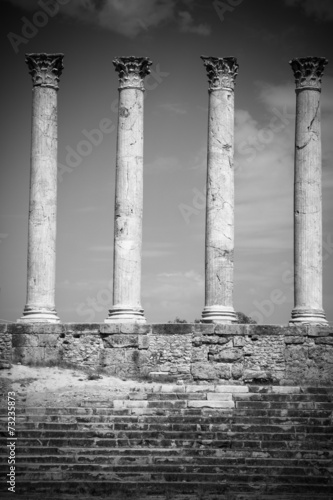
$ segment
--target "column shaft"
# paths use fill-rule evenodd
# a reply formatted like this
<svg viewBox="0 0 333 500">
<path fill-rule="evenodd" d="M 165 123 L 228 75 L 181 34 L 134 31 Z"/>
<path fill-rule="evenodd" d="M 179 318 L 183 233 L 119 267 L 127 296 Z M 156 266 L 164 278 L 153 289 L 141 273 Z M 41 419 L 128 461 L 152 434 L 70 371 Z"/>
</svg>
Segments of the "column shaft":
<svg viewBox="0 0 333 500">
<path fill-rule="evenodd" d="M 30 189 L 28 233 L 27 293 L 27 300 L 23 315 L 19 322 L 59 322 L 55 307 L 55 285 L 57 186 L 57 83 L 62 70 L 62 55 L 32 54 L 27 56 L 27 61 L 33 77 L 33 83 L 31 153 Z"/>
<path fill-rule="evenodd" d="M 235 321 L 236 317 L 233 306 L 233 269 L 234 247 L 234 171 L 233 166 L 234 144 L 234 80 L 237 72 L 238 66 L 234 58 L 219 59 L 215 58 L 203 58 L 206 66 L 210 82 L 209 97 L 208 152 L 206 195 L 206 225 L 205 248 L 205 307 L 202 314 L 202 322 L 230 323 Z"/>
<path fill-rule="evenodd" d="M 320 113 L 320 77 L 318 77 L 318 68 L 322 72 L 324 65 L 319 58 L 305 58 L 291 61 L 296 78 L 296 123 L 295 146 L 294 195 L 294 296 L 295 304 L 292 315 L 291 323 L 326 323 L 325 316 L 322 305 L 322 197 L 321 174 L 321 136 Z"/>
<path fill-rule="evenodd" d="M 141 304 L 141 276 L 143 189 L 143 106 L 144 98 L 143 77 L 149 73 L 148 65 L 152 64 L 145 58 L 130 58 L 117 58 L 114 63 L 120 76 L 116 172 L 115 216 L 114 227 L 113 295 L 113 305 L 105 322 L 146 322 Z"/>
</svg>

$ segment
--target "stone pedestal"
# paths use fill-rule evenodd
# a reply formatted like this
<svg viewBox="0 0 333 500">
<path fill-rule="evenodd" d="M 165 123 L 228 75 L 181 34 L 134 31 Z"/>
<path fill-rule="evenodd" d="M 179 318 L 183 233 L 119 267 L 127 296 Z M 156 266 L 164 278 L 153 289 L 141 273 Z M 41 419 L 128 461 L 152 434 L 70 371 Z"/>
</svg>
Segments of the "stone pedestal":
<svg viewBox="0 0 333 500">
<path fill-rule="evenodd" d="M 32 130 L 30 189 L 28 241 L 27 300 L 22 317 L 17 321 L 22 322 L 47 322 L 56 323 L 60 321 L 55 310 L 55 275 L 56 253 L 56 220 L 57 198 L 57 95 L 59 79 L 63 68 L 63 54 L 27 54 L 26 59 L 33 82 Z"/>
<path fill-rule="evenodd" d="M 234 170 L 233 166 L 234 144 L 234 85 L 238 67 L 236 59 L 232 57 L 226 58 L 202 57 L 207 71 L 209 83 L 209 113 L 208 136 L 208 156 L 206 192 L 206 225 L 205 248 L 205 305 L 201 320 L 203 322 L 230 323 L 235 322 L 236 317 L 233 305 L 233 265 L 234 243 Z"/>
<path fill-rule="evenodd" d="M 322 199 L 321 176 L 321 141 L 320 108 L 321 78 L 327 61 L 326 58 L 308 57 L 294 59 L 290 62 L 295 76 L 296 86 L 296 125 L 295 148 L 294 199 L 294 306 L 292 313 L 291 323 L 327 324 L 322 305 Z"/>
<path fill-rule="evenodd" d="M 141 259 L 142 237 L 143 187 L 143 129 L 144 77 L 150 73 L 149 66 L 153 63 L 147 58 L 137 58 L 132 56 L 128 57 L 115 58 L 113 62 L 119 75 L 119 101 L 116 170 L 116 184 L 114 234 L 113 294 L 113 305 L 105 322 L 109 323 L 120 322 L 146 322 L 141 305 L 140 295 L 141 289 Z"/>
</svg>

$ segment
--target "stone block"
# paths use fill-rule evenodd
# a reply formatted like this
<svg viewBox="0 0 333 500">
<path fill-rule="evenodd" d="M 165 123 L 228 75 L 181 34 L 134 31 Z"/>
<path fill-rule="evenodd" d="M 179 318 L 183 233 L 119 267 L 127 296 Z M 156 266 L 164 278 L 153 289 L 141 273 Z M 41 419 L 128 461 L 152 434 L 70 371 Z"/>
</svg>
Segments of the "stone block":
<svg viewBox="0 0 333 500">
<path fill-rule="evenodd" d="M 143 392 L 131 392 L 133 393 L 129 393 L 129 399 L 132 400 L 147 400 L 147 393 Z"/>
<path fill-rule="evenodd" d="M 285 337 L 285 343 L 288 344 L 303 344 L 305 340 L 306 337 L 302 336 L 294 336 L 290 335 Z"/>
<path fill-rule="evenodd" d="M 34 333 L 27 334 L 25 333 L 13 333 L 12 336 L 12 343 L 13 347 L 17 348 L 22 347 L 26 347 L 31 346 L 38 347 L 39 343 L 39 335 Z"/>
<path fill-rule="evenodd" d="M 159 385 L 154 387 L 153 390 L 154 393 L 184 393 L 185 391 L 185 387 L 184 385 L 170 384 L 162 384 L 164 385 Z"/>
<path fill-rule="evenodd" d="M 229 324 L 231 325 L 223 324 L 219 324 L 215 326 L 215 328 L 214 333 L 218 335 L 246 335 L 248 331 L 248 326 L 250 325 L 240 324 Z"/>
<path fill-rule="evenodd" d="M 308 325 L 307 328 L 307 333 L 309 337 L 329 337 L 329 336 L 333 337 L 333 330 L 332 326 L 322 326 Z"/>
<path fill-rule="evenodd" d="M 212 323 L 210 324 L 196 323 L 192 325 L 192 332 L 195 334 L 204 334 L 202 335 L 209 334 L 213 334 L 215 329 L 215 325 Z"/>
<path fill-rule="evenodd" d="M 221 378 L 224 379 L 229 379 L 231 375 L 231 370 L 230 365 L 226 365 L 221 363 L 193 363 L 191 367 L 191 371 L 192 375 L 195 379 L 204 380 L 212 380 Z"/>
<path fill-rule="evenodd" d="M 299 386 L 272 386 L 272 392 L 278 394 L 299 394 L 301 391 Z"/>
<path fill-rule="evenodd" d="M 233 363 L 231 367 L 231 372 L 232 378 L 236 380 L 240 379 L 243 375 L 244 367 L 242 363 Z"/>
<path fill-rule="evenodd" d="M 104 323 L 99 326 L 99 329 L 100 333 L 104 334 L 110 334 L 119 333 L 120 331 L 120 325 L 115 323 L 116 324 L 110 323 Z"/>
<path fill-rule="evenodd" d="M 146 334 L 150 333 L 152 329 L 151 325 L 147 324 L 129 323 L 124 323 L 119 325 L 120 327 L 120 331 L 121 333 L 136 334 Z"/>
<path fill-rule="evenodd" d="M 138 347 L 138 336 L 136 335 L 124 334 L 111 334 L 109 335 L 103 335 L 103 343 L 105 348 L 113 348 Z"/>
<path fill-rule="evenodd" d="M 333 345 L 333 337 L 318 337 L 314 339 L 315 344 L 320 344 Z"/>
<path fill-rule="evenodd" d="M 66 331 L 66 332 L 76 334 L 76 333 L 81 334 L 89 333 L 92 334 L 98 334 L 100 329 L 100 324 L 98 323 L 68 323 L 64 324 Z"/>
<path fill-rule="evenodd" d="M 7 331 L 7 324 L 5 323 L 0 323 L 0 334 L 6 333 Z"/>
<path fill-rule="evenodd" d="M 212 392 L 215 390 L 215 386 L 211 384 L 206 384 L 202 385 L 186 385 L 185 388 L 186 393 L 193 393 L 208 392 Z"/>
<path fill-rule="evenodd" d="M 207 393 L 207 400 L 224 401 L 232 401 L 232 394 L 230 393 L 224 392 L 226 393 L 217 393 L 213 392 L 215 393 Z"/>
<path fill-rule="evenodd" d="M 60 356 L 58 350 L 54 348 L 49 347 L 24 346 L 26 347 L 17 347 L 13 348 L 13 363 L 20 363 L 24 365 L 30 365 L 35 366 L 47 364 L 51 363 L 56 363 L 60 361 Z"/>
<path fill-rule="evenodd" d="M 253 381 L 263 381 L 267 382 L 272 381 L 273 378 L 271 374 L 263 370 L 259 370 L 248 369 L 244 370 L 243 379 L 250 382 Z"/>
<path fill-rule="evenodd" d="M 113 402 L 113 406 L 115 410 L 118 410 L 130 408 L 147 408 L 148 406 L 148 401 L 146 400 L 141 400 L 143 401 L 137 400 L 114 400 Z"/>
<path fill-rule="evenodd" d="M 190 324 L 171 323 L 169 324 L 153 324 L 152 327 L 152 334 L 155 335 L 187 335 L 192 333 L 192 325 Z"/>
<path fill-rule="evenodd" d="M 244 385 L 216 385 L 215 387 L 215 391 L 218 393 L 247 393 L 250 391 L 249 390 L 248 386 Z"/>
<path fill-rule="evenodd" d="M 141 359 L 141 354 L 138 349 L 130 348 L 111 348 L 102 350 L 100 354 L 100 364 L 106 371 L 110 375 L 114 375 L 122 377 L 126 377 L 140 373 Z"/>
<path fill-rule="evenodd" d="M 149 336 L 146 334 L 139 334 L 138 337 L 138 348 L 143 350 L 144 349 L 149 349 Z"/>
<path fill-rule="evenodd" d="M 37 323 L 15 323 L 7 325 L 7 329 L 8 333 L 13 334 L 60 334 L 66 332 L 66 324 Z"/>
<path fill-rule="evenodd" d="M 35 347 L 52 347 L 56 348 L 58 346 L 59 334 L 57 333 L 42 333 L 44 334 L 39 333 L 19 334 L 16 333 L 12 335 L 12 343 L 13 347 L 22 347 L 26 346 Z"/>
<path fill-rule="evenodd" d="M 227 349 L 222 349 L 218 352 L 213 354 L 209 354 L 209 360 L 218 361 L 229 362 L 233 362 L 238 360 L 243 357 L 243 353 L 242 349 L 234 348 L 225 348 Z"/>
<path fill-rule="evenodd" d="M 233 346 L 236 347 L 243 347 L 245 345 L 246 341 L 244 336 L 236 336 L 232 339 L 233 343 Z"/>
<path fill-rule="evenodd" d="M 192 350 L 192 362 L 207 362 L 208 360 L 208 353 L 209 347 L 206 345 L 204 345 L 200 347 L 193 347 Z"/>
<path fill-rule="evenodd" d="M 205 408 L 203 407 L 212 408 L 234 408 L 236 404 L 232 401 L 221 401 L 205 400 L 199 401 L 201 400 L 189 400 L 187 404 L 189 408 Z"/>
</svg>

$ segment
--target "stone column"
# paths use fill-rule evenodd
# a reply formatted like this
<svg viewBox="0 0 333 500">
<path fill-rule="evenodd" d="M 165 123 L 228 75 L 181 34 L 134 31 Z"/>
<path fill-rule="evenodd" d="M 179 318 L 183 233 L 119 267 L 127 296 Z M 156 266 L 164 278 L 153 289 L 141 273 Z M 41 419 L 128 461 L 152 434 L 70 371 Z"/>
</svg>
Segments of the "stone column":
<svg viewBox="0 0 333 500">
<path fill-rule="evenodd" d="M 291 320 L 291 324 L 308 323 L 327 324 L 322 305 L 322 199 L 321 176 L 321 141 L 320 108 L 321 78 L 327 61 L 326 58 L 308 57 L 293 59 L 290 63 L 294 73 L 296 84 L 296 124 L 294 181 L 294 307 Z"/>
<path fill-rule="evenodd" d="M 122 322 L 145 322 L 144 312 L 141 306 L 140 294 L 141 290 L 141 259 L 142 237 L 143 187 L 143 129 L 144 77 L 150 73 L 149 66 L 153 63 L 147 58 L 139 58 L 131 56 L 115 58 L 113 63 L 119 75 L 119 100 L 116 169 L 116 182 L 115 205 L 113 279 L 113 305 L 110 310 L 106 323 Z"/>
<path fill-rule="evenodd" d="M 17 321 L 22 322 L 45 322 L 56 323 L 60 321 L 55 310 L 55 275 L 56 253 L 56 220 L 57 198 L 57 94 L 59 81 L 63 68 L 63 54 L 42 54 L 26 54 L 26 61 L 33 84 L 31 159 L 28 235 L 27 301 L 22 317 Z"/>
<path fill-rule="evenodd" d="M 232 57 L 223 58 L 207 57 L 202 57 L 207 72 L 209 85 L 208 153 L 206 192 L 206 224 L 205 247 L 205 306 L 201 317 L 201 322 L 231 323 L 237 321 L 233 305 L 233 265 L 234 243 L 234 170 L 233 166 L 234 144 L 234 86 L 238 68 L 237 60 Z"/>
</svg>

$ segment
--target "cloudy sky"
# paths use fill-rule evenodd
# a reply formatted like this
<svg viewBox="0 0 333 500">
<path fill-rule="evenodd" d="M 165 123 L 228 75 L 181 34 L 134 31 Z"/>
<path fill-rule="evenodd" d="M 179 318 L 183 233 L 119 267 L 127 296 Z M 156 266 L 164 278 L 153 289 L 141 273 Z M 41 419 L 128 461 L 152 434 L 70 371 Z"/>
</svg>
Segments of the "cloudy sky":
<svg viewBox="0 0 333 500">
<path fill-rule="evenodd" d="M 322 90 L 324 307 L 329 320 L 333 321 L 333 144 L 332 136 L 333 118 L 333 1 L 325 0 L 57 0 L 51 9 L 49 0 L 2 0 L 0 10 L 2 38 L 2 73 L 0 235 L 0 319 L 15 322 L 22 314 L 26 299 L 27 228 L 28 216 L 31 107 L 31 80 L 24 58 L 26 52 L 63 52 L 65 69 L 61 78 L 59 96 L 59 160 L 56 307 L 62 321 L 103 321 L 111 304 L 116 130 L 104 135 L 100 144 L 72 164 L 69 152 L 77 149 L 85 131 L 96 129 L 105 117 L 117 122 L 118 79 L 112 63 L 114 56 L 148 56 L 154 61 L 145 100 L 144 219 L 143 228 L 142 302 L 148 322 L 165 322 L 177 316 L 191 321 L 200 317 L 204 304 L 204 199 L 207 141 L 208 82 L 200 56 L 237 57 L 239 68 L 235 93 L 235 274 L 234 309 L 250 314 L 260 323 L 288 323 L 293 305 L 293 155 L 295 98 L 293 74 L 288 62 L 292 57 L 324 56 L 331 60 L 325 71 Z M 279 304 L 273 301 L 278 294 Z"/>
</svg>

